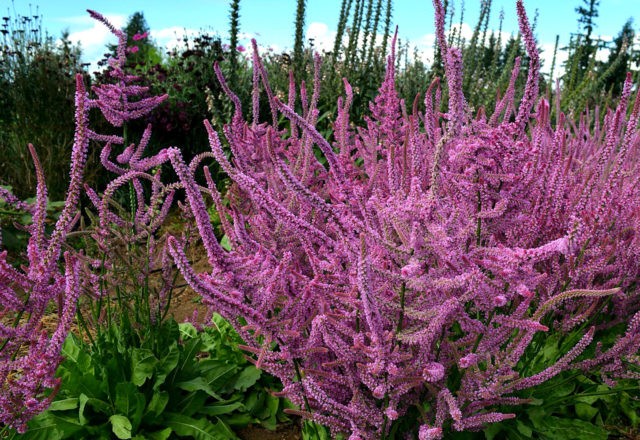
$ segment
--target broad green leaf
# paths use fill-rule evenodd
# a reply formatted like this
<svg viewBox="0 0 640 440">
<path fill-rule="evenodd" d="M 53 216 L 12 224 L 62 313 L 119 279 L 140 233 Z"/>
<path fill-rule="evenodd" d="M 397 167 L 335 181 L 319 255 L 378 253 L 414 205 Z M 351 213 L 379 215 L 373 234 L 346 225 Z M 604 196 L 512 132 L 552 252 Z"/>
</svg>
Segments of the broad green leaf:
<svg viewBox="0 0 640 440">
<path fill-rule="evenodd" d="M 261 412 L 255 415 L 261 420 L 261 424 L 268 429 L 272 430 L 276 429 L 277 421 L 277 413 L 279 405 L 279 399 L 269 394 L 266 394 L 266 401 Z"/>
<path fill-rule="evenodd" d="M 146 413 L 152 415 L 156 417 L 160 416 L 164 410 L 169 400 L 169 394 L 165 391 L 160 392 L 156 391 L 153 395 L 146 409 Z"/>
<path fill-rule="evenodd" d="M 167 376 L 177 367 L 180 357 L 180 351 L 178 347 L 177 342 L 174 341 L 170 346 L 167 354 L 161 359 L 157 365 L 156 374 L 156 379 L 154 385 L 154 390 L 157 390 L 165 381 Z"/>
<path fill-rule="evenodd" d="M 225 233 L 222 238 L 220 244 L 222 248 L 228 251 L 232 250 L 231 249 L 231 244 L 229 239 L 227 235 Z"/>
<path fill-rule="evenodd" d="M 180 436 L 188 436 L 192 437 L 196 440 L 229 440 L 237 438 L 236 436 L 230 438 L 226 429 L 218 425 L 211 423 L 204 418 L 196 419 L 176 413 L 165 413 L 164 417 L 164 421 L 167 426 L 173 429 L 176 434 Z"/>
<path fill-rule="evenodd" d="M 73 438 L 75 434 L 84 429 L 78 422 L 77 417 L 59 415 L 53 412 L 47 411 L 34 417 L 29 423 L 29 430 L 20 438 L 25 438 L 31 440 L 69 438 Z"/>
<path fill-rule="evenodd" d="M 49 411 L 63 411 L 70 410 L 78 408 L 78 398 L 68 398 L 66 399 L 53 401 L 49 407 Z"/>
<path fill-rule="evenodd" d="M 536 427 L 542 439 L 555 440 L 607 440 L 609 436 L 608 431 L 601 427 L 579 419 L 561 418 L 553 416 L 547 416 Z"/>
<path fill-rule="evenodd" d="M 637 400 L 635 401 L 631 400 L 629 396 L 626 392 L 620 393 L 619 403 L 623 413 L 630 419 L 632 427 L 637 427 L 640 421 L 640 404 Z"/>
<path fill-rule="evenodd" d="M 261 371 L 254 366 L 250 365 L 241 372 L 235 381 L 234 388 L 240 391 L 244 392 L 250 387 L 254 385 L 261 376 Z"/>
<path fill-rule="evenodd" d="M 206 393 L 201 391 L 189 393 L 181 400 L 175 404 L 172 401 L 172 408 L 179 408 L 182 415 L 191 416 L 198 413 L 205 404 L 210 398 Z"/>
<path fill-rule="evenodd" d="M 160 431 L 149 433 L 147 435 L 150 440 L 165 440 L 169 439 L 173 431 L 172 428 L 168 427 Z"/>
<path fill-rule="evenodd" d="M 77 362 L 80 352 L 81 354 L 81 349 L 78 343 L 73 335 L 70 335 L 64 342 L 62 347 L 61 354 L 68 360 L 75 362 Z"/>
<path fill-rule="evenodd" d="M 84 412 L 87 402 L 90 398 L 83 393 L 79 395 L 78 401 L 79 399 L 79 405 L 78 418 L 81 425 L 85 425 L 87 424 L 87 420 L 85 416 L 84 417 Z"/>
<path fill-rule="evenodd" d="M 203 407 L 199 412 L 205 415 L 210 416 L 216 416 L 220 415 L 229 414 L 239 409 L 244 407 L 243 403 L 237 401 L 232 403 L 225 402 L 221 402 Z"/>
<path fill-rule="evenodd" d="M 304 421 L 302 429 L 302 440 L 332 440 L 328 429 L 321 425 L 308 421 Z"/>
<path fill-rule="evenodd" d="M 528 438 L 532 438 L 533 431 L 531 427 L 525 424 L 522 421 L 518 420 L 516 422 L 516 427 L 518 431 L 519 432 L 523 435 Z"/>
<path fill-rule="evenodd" d="M 132 429 L 131 423 L 128 418 L 123 415 L 119 414 L 115 414 L 110 417 L 109 420 L 112 426 L 112 430 L 118 439 L 131 439 Z"/>
<path fill-rule="evenodd" d="M 191 339 L 196 338 L 197 336 L 197 330 L 193 324 L 186 322 L 182 323 L 179 323 L 180 336 L 184 339 L 185 337 Z"/>
<path fill-rule="evenodd" d="M 140 424 L 146 403 L 146 400 L 143 394 L 139 392 L 136 386 L 129 382 L 123 382 L 116 385 L 115 407 L 117 411 L 127 416 L 131 423 L 136 427 Z"/>
<path fill-rule="evenodd" d="M 55 417 L 52 413 L 47 411 L 36 416 L 28 423 L 28 431 L 20 437 L 21 439 L 36 440 L 59 440 L 64 438 L 65 431 L 59 426 Z M 72 435 L 78 429 L 67 432 Z"/>
<path fill-rule="evenodd" d="M 199 376 L 187 381 L 183 381 L 176 384 L 177 387 L 183 390 L 192 392 L 197 391 L 202 391 L 213 397 L 218 400 L 224 400 L 221 396 L 214 392 L 208 382 L 202 377 Z"/>
<path fill-rule="evenodd" d="M 575 403 L 575 410 L 578 417 L 583 420 L 589 421 L 598 413 L 598 409 L 593 407 L 586 403 L 580 402 Z"/>
<path fill-rule="evenodd" d="M 158 364 L 158 360 L 150 349 L 133 349 L 131 360 L 131 370 L 132 372 L 131 381 L 134 385 L 139 386 L 143 385 L 146 380 L 152 378 L 156 365 Z"/>
</svg>

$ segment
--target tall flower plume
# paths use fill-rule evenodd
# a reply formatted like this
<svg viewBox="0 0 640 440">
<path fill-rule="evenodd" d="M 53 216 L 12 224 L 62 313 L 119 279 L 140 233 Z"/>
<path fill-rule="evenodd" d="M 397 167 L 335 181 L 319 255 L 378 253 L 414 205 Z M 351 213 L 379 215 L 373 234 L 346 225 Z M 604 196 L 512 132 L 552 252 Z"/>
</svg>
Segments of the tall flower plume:
<svg viewBox="0 0 640 440">
<path fill-rule="evenodd" d="M 285 395 L 301 408 L 293 412 L 357 438 L 376 438 L 414 405 L 430 402 L 418 438 L 442 438 L 447 428 L 470 430 L 514 416 L 496 411 L 499 405 L 521 404 L 516 391 L 545 381 L 568 368 L 600 368 L 608 378 L 625 377 L 624 365 L 636 362 L 640 340 L 633 316 L 640 306 L 635 287 L 640 272 L 638 238 L 640 190 L 634 177 L 638 172 L 637 131 L 637 104 L 625 126 L 624 118 L 631 87 L 604 122 L 605 143 L 583 123 L 575 132 L 563 114 L 552 124 L 547 100 L 538 100 L 539 57 L 522 1 L 515 2 L 521 31 L 530 62 L 524 96 L 518 104 L 512 89 L 519 73 L 519 59 L 510 87 L 490 118 L 471 118 L 462 89 L 461 54 L 445 44 L 443 4 L 435 0 L 438 43 L 444 58 L 449 94 L 449 111 L 440 113 L 440 81 L 433 81 L 425 97 L 425 114 L 406 114 L 395 90 L 393 52 L 388 61 L 387 74 L 364 127 L 352 129 L 348 113 L 353 91 L 345 79 L 345 97 L 339 101 L 333 143 L 323 138 L 315 127 L 318 103 L 291 85 L 286 105 L 272 92 L 258 53 L 254 53 L 253 119 L 245 122 L 237 99 L 217 73 L 238 112 L 223 131 L 234 158 L 227 160 L 219 138 L 207 121 L 212 154 L 234 182 L 228 193 L 231 204 L 223 207 L 214 184 L 208 186 L 232 249 L 224 252 L 213 240 L 211 225 L 203 220 L 197 224 L 208 251 L 212 272 L 199 274 L 189 265 L 178 239 L 170 240 L 170 251 L 187 280 L 208 304 L 236 325 L 257 365 L 282 379 Z M 568 332 L 597 317 L 603 298 L 611 298 L 611 319 L 630 322 L 628 331 L 615 346 L 602 348 L 591 360 L 582 359 L 599 332 L 594 326 L 565 355 L 536 374 L 525 374 L 518 364 L 536 336 L 553 328 Z M 195 187 L 192 173 L 176 150 L 169 152 L 171 161 L 185 187 Z M 259 81 L 273 112 L 272 124 L 258 122 Z M 188 200 L 196 218 L 207 218 L 201 191 L 192 191 Z M 453 370 L 462 375 L 460 385 L 450 389 L 448 379 Z M 279 113 L 291 122 L 289 131 L 277 125 Z M 321 65 L 316 62 L 313 89 L 318 91 Z M 328 166 L 320 164 L 313 149 L 322 153 Z M 301 99 L 302 115 L 293 111 L 297 99 Z"/>
</svg>

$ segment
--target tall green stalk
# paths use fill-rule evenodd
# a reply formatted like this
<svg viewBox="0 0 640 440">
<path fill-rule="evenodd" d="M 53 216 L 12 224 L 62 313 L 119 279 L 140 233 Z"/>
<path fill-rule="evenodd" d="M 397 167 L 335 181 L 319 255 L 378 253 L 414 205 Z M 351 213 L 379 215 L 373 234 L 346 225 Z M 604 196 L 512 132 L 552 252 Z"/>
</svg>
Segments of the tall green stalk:
<svg viewBox="0 0 640 440">
<path fill-rule="evenodd" d="M 237 49 L 239 41 L 238 38 L 239 32 L 240 4 L 240 0 L 232 0 L 230 8 L 230 38 L 229 59 L 230 67 L 229 82 L 233 85 L 237 83 L 238 69 L 238 54 Z"/>
<path fill-rule="evenodd" d="M 295 23 L 295 36 L 293 56 L 294 71 L 300 76 L 303 66 L 303 60 L 304 30 L 305 18 L 306 0 L 297 0 L 296 16 Z"/>
<path fill-rule="evenodd" d="M 340 14 L 338 22 L 336 36 L 334 41 L 334 45 L 332 55 L 332 59 L 335 64 L 339 56 L 342 46 L 342 41 L 346 27 L 346 25 L 351 8 L 352 0 L 342 0 Z"/>
</svg>

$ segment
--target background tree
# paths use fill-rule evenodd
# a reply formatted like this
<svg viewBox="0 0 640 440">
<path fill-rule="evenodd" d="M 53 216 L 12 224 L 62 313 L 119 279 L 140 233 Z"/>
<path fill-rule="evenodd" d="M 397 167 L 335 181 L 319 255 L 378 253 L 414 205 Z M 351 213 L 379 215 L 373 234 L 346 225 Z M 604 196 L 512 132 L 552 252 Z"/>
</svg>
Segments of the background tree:
<svg viewBox="0 0 640 440">
<path fill-rule="evenodd" d="M 599 0 L 583 0 L 583 5 L 576 8 L 575 10 L 578 14 L 578 22 L 583 33 L 579 34 L 582 36 L 582 49 L 579 56 L 579 66 L 581 71 L 584 72 L 588 67 L 590 58 L 594 55 L 597 49 L 592 38 L 593 31 L 596 25 L 595 20 L 599 15 L 598 10 L 599 4 Z"/>
<path fill-rule="evenodd" d="M 130 16 L 125 27 L 121 30 L 127 35 L 127 48 L 128 52 L 127 61 L 128 67 L 133 68 L 149 67 L 157 64 L 162 61 L 162 52 L 149 37 L 150 33 L 150 28 L 144 16 L 143 12 L 137 11 Z M 115 53 L 117 45 L 108 45 L 109 49 L 111 53 Z"/>
<path fill-rule="evenodd" d="M 614 65 L 618 57 L 621 58 L 605 81 L 605 89 L 612 92 L 615 97 L 621 93 L 626 74 L 629 70 L 632 57 L 632 47 L 635 36 L 635 32 L 633 28 L 633 19 L 629 18 L 625 23 L 617 36 L 613 40 L 609 56 L 604 68 Z"/>
<path fill-rule="evenodd" d="M 293 55 L 294 71 L 299 73 L 303 66 L 303 57 L 304 35 L 305 14 L 306 4 L 306 0 L 298 0 L 297 3 L 295 23 L 294 48 Z"/>
</svg>

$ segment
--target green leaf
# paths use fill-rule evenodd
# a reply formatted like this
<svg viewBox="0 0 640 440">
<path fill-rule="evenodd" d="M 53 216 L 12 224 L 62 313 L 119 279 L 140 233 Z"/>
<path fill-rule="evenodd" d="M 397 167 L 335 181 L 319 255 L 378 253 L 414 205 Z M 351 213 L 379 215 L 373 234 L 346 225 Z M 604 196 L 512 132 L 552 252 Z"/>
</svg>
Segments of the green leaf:
<svg viewBox="0 0 640 440">
<path fill-rule="evenodd" d="M 567 418 L 561 418 L 553 416 L 548 416 L 538 421 L 535 425 L 542 439 L 551 440 L 607 440 L 609 436 L 608 431 L 601 427 L 579 419 Z"/>
<path fill-rule="evenodd" d="M 533 429 L 529 426 L 525 424 L 522 421 L 518 420 L 516 422 L 516 427 L 518 431 L 519 432 L 523 435 L 528 438 L 532 438 L 533 433 Z"/>
<path fill-rule="evenodd" d="M 51 411 L 63 411 L 70 410 L 78 408 L 78 398 L 66 398 L 68 399 L 58 400 L 52 402 L 48 409 Z"/>
<path fill-rule="evenodd" d="M 136 386 L 129 382 L 123 382 L 116 385 L 115 407 L 117 411 L 127 416 L 133 425 L 137 428 L 140 424 L 146 403 L 146 400 L 143 394 L 139 392 Z"/>
<path fill-rule="evenodd" d="M 34 417 L 28 424 L 29 429 L 21 438 L 33 440 L 41 440 L 68 438 L 73 438 L 78 432 L 84 429 L 78 422 L 77 418 L 68 416 L 59 415 L 49 411 L 47 411 Z"/>
<path fill-rule="evenodd" d="M 575 410 L 578 417 L 583 420 L 589 421 L 598 413 L 598 409 L 593 407 L 586 403 L 580 402 L 575 403 Z"/>
<path fill-rule="evenodd" d="M 169 347 L 168 352 L 160 361 L 157 366 L 156 375 L 156 379 L 154 385 L 154 390 L 157 390 L 165 381 L 168 375 L 177 367 L 180 357 L 180 351 L 178 347 L 177 342 L 174 341 Z"/>
<path fill-rule="evenodd" d="M 640 410 L 640 404 L 636 401 L 631 400 L 628 393 L 624 392 L 620 394 L 619 403 L 620 407 L 622 411 L 629 419 L 633 428 L 637 427 L 640 420 L 639 412 Z"/>
<path fill-rule="evenodd" d="M 119 414 L 115 414 L 110 417 L 109 420 L 112 426 L 112 430 L 118 439 L 131 439 L 132 429 L 131 423 L 128 418 L 123 415 Z"/>
<path fill-rule="evenodd" d="M 152 397 L 148 405 L 147 406 L 146 413 L 152 415 L 156 417 L 160 416 L 164 410 L 169 400 L 169 394 L 165 391 L 160 392 L 155 392 Z"/>
<path fill-rule="evenodd" d="M 216 416 L 220 415 L 229 414 L 239 409 L 244 407 L 243 402 L 235 402 L 231 403 L 225 402 L 219 402 L 214 404 L 203 407 L 199 412 L 202 414 L 209 416 Z"/>
<path fill-rule="evenodd" d="M 131 369 L 132 373 L 131 377 L 131 381 L 134 385 L 139 386 L 143 385 L 146 380 L 152 378 L 156 365 L 158 364 L 158 360 L 150 349 L 133 349 L 131 360 Z"/>
<path fill-rule="evenodd" d="M 78 401 L 79 399 L 79 404 L 78 419 L 81 425 L 85 425 L 87 424 L 87 420 L 85 416 L 84 415 L 85 408 L 87 403 L 89 399 L 89 397 L 83 393 L 79 395 Z"/>
<path fill-rule="evenodd" d="M 261 375 L 261 371 L 254 366 L 250 365 L 241 372 L 237 378 L 234 385 L 235 389 L 243 392 L 255 384 Z"/>
<path fill-rule="evenodd" d="M 20 437 L 21 439 L 36 440 L 58 440 L 63 439 L 66 432 L 61 429 L 62 427 L 59 426 L 55 417 L 52 413 L 47 411 L 36 416 L 28 423 L 28 431 Z M 68 434 L 74 434 L 72 433 L 78 430 L 71 430 Z"/>
<path fill-rule="evenodd" d="M 185 338 L 192 339 L 197 337 L 197 330 L 193 324 L 186 322 L 182 323 L 179 323 L 179 326 L 180 336 L 183 340 Z"/>
<path fill-rule="evenodd" d="M 164 421 L 167 426 L 173 429 L 176 434 L 180 436 L 190 436 L 197 440 L 230 440 L 238 437 L 229 437 L 227 431 L 223 427 L 211 423 L 204 418 L 196 419 L 176 413 L 165 413 L 164 417 Z"/>
<path fill-rule="evenodd" d="M 183 390 L 192 392 L 197 391 L 202 391 L 218 400 L 224 400 L 221 396 L 215 393 L 207 381 L 202 377 L 199 376 L 194 378 L 187 381 L 183 381 L 176 384 L 177 387 Z"/>
<path fill-rule="evenodd" d="M 70 335 L 64 342 L 62 348 L 61 353 L 67 360 L 71 360 L 77 364 L 79 356 L 82 351 L 74 336 Z"/>
<path fill-rule="evenodd" d="M 220 244 L 222 248 L 228 251 L 232 250 L 231 249 L 231 244 L 229 239 L 227 235 L 225 233 L 222 238 Z"/>
<path fill-rule="evenodd" d="M 149 433 L 147 435 L 150 440 L 165 440 L 169 439 L 173 431 L 172 428 L 169 427 L 157 432 Z"/>
</svg>

